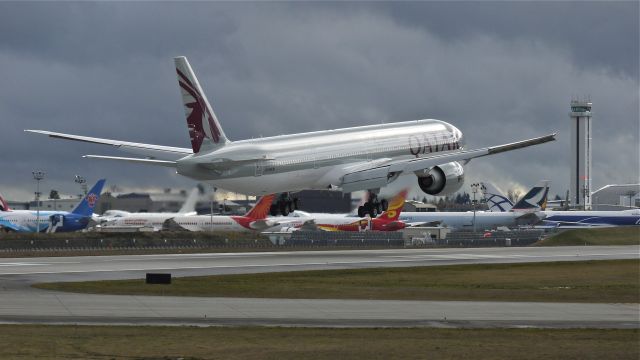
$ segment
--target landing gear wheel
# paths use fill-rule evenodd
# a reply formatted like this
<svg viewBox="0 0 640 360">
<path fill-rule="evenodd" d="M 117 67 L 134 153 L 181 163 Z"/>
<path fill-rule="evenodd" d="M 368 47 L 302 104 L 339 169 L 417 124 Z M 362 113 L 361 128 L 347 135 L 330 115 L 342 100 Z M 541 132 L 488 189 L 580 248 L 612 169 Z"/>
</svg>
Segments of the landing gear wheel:
<svg viewBox="0 0 640 360">
<path fill-rule="evenodd" d="M 269 212 L 271 216 L 277 216 L 279 211 L 278 205 L 274 204 L 273 203 L 270 207 L 270 211 Z"/>
<path fill-rule="evenodd" d="M 286 202 L 282 201 L 280 201 L 278 205 L 279 205 L 279 208 L 280 212 L 283 216 L 287 216 L 289 213 L 288 211 Z"/>
<path fill-rule="evenodd" d="M 358 209 L 358 217 L 362 217 L 361 218 L 366 216 L 366 210 L 364 206 L 359 206 Z"/>
<path fill-rule="evenodd" d="M 380 203 L 382 210 L 383 211 L 387 211 L 388 207 L 388 201 L 386 199 L 382 199 L 380 202 Z"/>
</svg>

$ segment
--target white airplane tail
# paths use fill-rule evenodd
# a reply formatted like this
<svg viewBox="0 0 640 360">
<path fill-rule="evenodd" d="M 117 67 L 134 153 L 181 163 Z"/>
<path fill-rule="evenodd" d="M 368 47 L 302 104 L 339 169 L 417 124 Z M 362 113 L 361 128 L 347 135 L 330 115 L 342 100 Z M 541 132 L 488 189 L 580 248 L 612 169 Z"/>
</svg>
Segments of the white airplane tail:
<svg viewBox="0 0 640 360">
<path fill-rule="evenodd" d="M 196 186 L 190 193 L 186 199 L 182 206 L 177 213 L 184 214 L 196 213 L 195 207 L 198 200 L 199 190 Z"/>
<path fill-rule="evenodd" d="M 182 56 L 174 58 L 175 65 L 188 127 L 193 151 L 194 153 L 198 153 L 202 150 L 214 150 L 225 145 L 229 141 L 226 136 L 189 63 L 186 57 Z"/>
<path fill-rule="evenodd" d="M 496 187 L 492 184 L 488 182 L 482 182 L 481 185 L 485 194 L 485 199 L 490 211 L 497 212 L 501 212 L 510 211 L 514 204 Z"/>
</svg>

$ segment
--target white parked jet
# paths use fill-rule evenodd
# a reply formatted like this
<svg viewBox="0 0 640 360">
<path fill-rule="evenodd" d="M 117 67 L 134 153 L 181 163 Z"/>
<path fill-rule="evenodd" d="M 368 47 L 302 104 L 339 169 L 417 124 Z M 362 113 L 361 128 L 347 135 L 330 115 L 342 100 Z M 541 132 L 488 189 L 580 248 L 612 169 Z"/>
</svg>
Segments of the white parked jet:
<svg viewBox="0 0 640 360">
<path fill-rule="evenodd" d="M 245 232 L 259 230 L 264 230 L 275 225 L 276 223 L 266 219 L 275 195 L 271 194 L 261 197 L 250 211 L 242 216 L 210 215 L 194 215 L 188 216 L 180 215 L 172 217 L 169 221 L 185 230 L 194 231 L 214 231 L 237 232 Z"/>
<path fill-rule="evenodd" d="M 187 215 L 196 215 L 195 207 L 198 199 L 199 192 L 198 188 L 194 188 L 189 195 L 178 212 L 161 212 L 157 213 L 147 212 L 138 212 L 134 213 L 118 210 L 107 210 L 102 216 L 98 216 L 93 219 L 100 224 L 100 229 L 115 228 L 132 228 L 151 227 L 156 231 L 161 230 L 165 221 L 176 216 Z"/>
<path fill-rule="evenodd" d="M 312 189 L 340 189 L 344 192 L 367 190 L 373 195 L 402 175 L 413 175 L 424 192 L 431 195 L 442 195 L 455 192 L 464 184 L 463 164 L 475 158 L 509 151 L 555 140 L 554 134 L 506 144 L 470 150 L 464 149 L 463 132 L 447 122 L 432 119 L 373 125 L 235 141 L 230 141 L 226 136 L 190 65 L 185 57 L 176 57 L 175 64 L 191 141 L 191 149 L 130 142 L 36 130 L 24 130 L 52 137 L 114 146 L 122 150 L 143 156 L 139 158 L 88 155 L 84 157 L 116 160 L 171 167 L 179 174 L 232 191 L 250 195 L 260 195 Z M 369 202 L 359 210 L 359 215 L 378 213 L 386 208 L 387 203 L 372 195 Z M 289 198 L 277 203 L 282 213 L 288 213 L 293 206 Z"/>
<path fill-rule="evenodd" d="M 503 226 L 511 227 L 519 225 L 532 225 L 538 223 L 545 217 L 542 211 L 545 208 L 549 185 L 546 180 L 534 187 L 517 202 L 509 211 L 501 212 L 497 211 L 455 212 L 403 212 L 400 216 L 400 220 L 413 226 L 442 226 L 457 229 L 475 229 L 480 230 L 493 229 Z M 494 195 L 492 190 L 487 196 Z"/>
</svg>

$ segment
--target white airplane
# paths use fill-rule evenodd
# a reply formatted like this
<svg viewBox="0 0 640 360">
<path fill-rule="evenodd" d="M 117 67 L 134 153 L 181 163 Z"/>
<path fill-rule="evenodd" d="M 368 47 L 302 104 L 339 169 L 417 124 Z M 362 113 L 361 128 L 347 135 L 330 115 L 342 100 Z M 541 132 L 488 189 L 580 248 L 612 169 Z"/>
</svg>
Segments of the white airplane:
<svg viewBox="0 0 640 360">
<path fill-rule="evenodd" d="M 94 220 L 99 223 L 101 229 L 130 227 L 131 228 L 151 227 L 156 231 L 161 230 L 165 221 L 176 216 L 183 215 L 196 215 L 195 207 L 198 199 L 199 190 L 195 187 L 189 195 L 178 212 L 139 212 L 133 213 L 120 210 L 108 210 L 101 216 L 94 217 Z"/>
<path fill-rule="evenodd" d="M 52 211 L 14 210 L 10 209 L 6 201 L 0 197 L 1 210 L 0 213 L 0 230 L 7 232 L 68 232 L 81 230 L 86 228 L 92 218 L 94 208 L 100 197 L 105 180 L 101 179 L 90 189 L 86 196 L 83 197 L 71 212 L 63 211 Z"/>
<path fill-rule="evenodd" d="M 266 229 L 275 225 L 275 223 L 266 219 L 272 203 L 274 199 L 274 194 L 269 194 L 261 197 L 250 211 L 242 216 L 210 215 L 180 215 L 171 217 L 168 221 L 181 228 L 190 231 L 213 231 L 236 232 L 246 232 Z"/>
<path fill-rule="evenodd" d="M 510 211 L 502 212 L 492 211 L 461 212 L 403 212 L 400 217 L 400 220 L 413 226 L 442 226 L 457 229 L 474 229 L 478 230 L 493 229 L 503 226 L 511 227 L 519 225 L 528 225 L 540 222 L 545 217 L 541 211 L 545 208 L 549 182 L 545 181 L 530 190 L 519 202 L 511 206 Z"/>
<path fill-rule="evenodd" d="M 378 191 L 403 175 L 414 175 L 419 186 L 428 195 L 442 195 L 455 192 L 464 184 L 463 165 L 476 158 L 522 148 L 555 140 L 555 134 L 505 144 L 470 150 L 465 149 L 462 131 L 444 121 L 430 119 L 355 127 L 235 141 L 230 141 L 225 134 L 190 65 L 185 57 L 178 57 L 174 59 L 191 141 L 191 148 L 173 147 L 67 134 L 40 130 L 24 130 L 56 138 L 116 146 L 121 150 L 141 156 L 137 158 L 93 155 L 85 155 L 86 158 L 107 159 L 175 168 L 177 173 L 231 191 L 251 195 L 293 192 L 306 189 L 339 189 L 345 192 L 369 190 L 369 201 L 359 209 L 359 217 L 369 214 L 373 217 L 387 207 L 388 202 L 377 198 Z M 277 200 L 277 205 L 281 213 L 286 214 L 294 207 L 295 200 L 288 197 Z"/>
<path fill-rule="evenodd" d="M 540 228 L 578 229 L 602 227 L 636 226 L 640 226 L 640 209 L 634 209 L 615 211 L 561 211 L 545 210 L 543 207 L 543 211 L 539 212 L 542 220 L 534 226 Z M 494 189 L 498 197 L 505 197 L 499 190 Z M 500 207 L 495 206 L 492 210 L 499 211 Z"/>
</svg>

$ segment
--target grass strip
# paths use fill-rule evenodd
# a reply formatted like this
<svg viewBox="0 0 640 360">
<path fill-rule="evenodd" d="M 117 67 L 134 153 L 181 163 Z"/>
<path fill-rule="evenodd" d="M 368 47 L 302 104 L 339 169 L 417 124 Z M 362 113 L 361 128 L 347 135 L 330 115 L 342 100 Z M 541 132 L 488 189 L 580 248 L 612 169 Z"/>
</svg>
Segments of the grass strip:
<svg viewBox="0 0 640 360">
<path fill-rule="evenodd" d="M 145 295 L 274 298 L 382 299 L 413 300 L 523 301 L 556 302 L 628 303 L 640 303 L 640 259 L 596 261 L 466 265 L 309 271 L 174 278 L 171 285 L 149 285 L 144 283 L 144 279 L 107 281 L 47 283 L 35 284 L 36 288 L 84 293 Z"/>
<path fill-rule="evenodd" d="M 575 229 L 563 231 L 535 244 L 538 246 L 572 246 L 595 245 L 640 245 L 640 226 L 626 227 L 594 229 Z"/>
<path fill-rule="evenodd" d="M 0 359 L 31 359 L 35 358 L 58 359 L 227 359 L 421 359 L 460 359 L 464 358 L 483 359 L 509 358 L 526 359 L 638 359 L 640 355 L 638 343 L 640 334 L 639 330 L 559 329 L 442 329 L 424 328 L 396 329 L 392 328 L 372 329 L 283 328 L 253 327 L 223 328 L 112 326 L 0 325 Z"/>
</svg>

